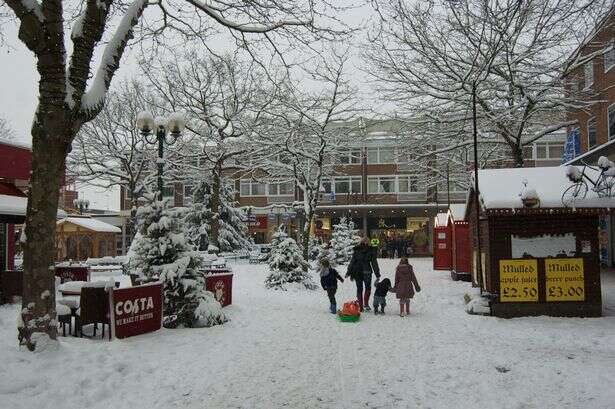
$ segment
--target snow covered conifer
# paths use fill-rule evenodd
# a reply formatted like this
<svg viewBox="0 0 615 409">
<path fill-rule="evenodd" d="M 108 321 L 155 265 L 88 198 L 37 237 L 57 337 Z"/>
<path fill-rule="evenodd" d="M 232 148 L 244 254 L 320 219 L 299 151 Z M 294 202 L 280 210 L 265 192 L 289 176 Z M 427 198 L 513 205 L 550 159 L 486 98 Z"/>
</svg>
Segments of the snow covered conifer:
<svg viewBox="0 0 615 409">
<path fill-rule="evenodd" d="M 151 201 L 149 205 L 143 206 L 137 212 L 140 236 L 131 248 L 132 257 L 129 261 L 130 270 L 148 279 L 158 278 L 163 284 L 163 311 L 166 323 L 173 327 L 179 325 L 188 327 L 220 324 L 226 321 L 220 305 L 210 292 L 205 291 L 204 280 L 198 270 L 203 261 L 187 241 L 181 229 L 180 217 L 177 212 L 170 208 L 168 200 L 157 201 L 152 194 L 145 196 Z"/>
<path fill-rule="evenodd" d="M 334 259 L 330 261 L 337 264 L 342 264 L 346 263 L 351 259 L 353 252 L 353 248 L 359 243 L 360 239 L 354 227 L 354 223 L 344 217 L 341 219 L 339 224 L 333 226 L 334 229 L 332 234 L 331 243 L 332 251 Z"/>
<path fill-rule="evenodd" d="M 272 248 L 269 258 L 270 273 L 265 281 L 265 286 L 268 288 L 286 290 L 289 284 L 295 284 L 310 289 L 315 289 L 316 285 L 307 271 L 307 264 L 297 243 L 282 230 L 280 230 L 273 235 Z"/>
<path fill-rule="evenodd" d="M 197 250 L 204 251 L 208 249 L 209 240 L 210 220 L 214 216 L 209 206 L 210 192 L 206 183 L 202 182 L 198 184 L 193 193 L 192 205 L 186 213 L 184 217 L 185 232 L 190 243 L 194 245 Z"/>
</svg>

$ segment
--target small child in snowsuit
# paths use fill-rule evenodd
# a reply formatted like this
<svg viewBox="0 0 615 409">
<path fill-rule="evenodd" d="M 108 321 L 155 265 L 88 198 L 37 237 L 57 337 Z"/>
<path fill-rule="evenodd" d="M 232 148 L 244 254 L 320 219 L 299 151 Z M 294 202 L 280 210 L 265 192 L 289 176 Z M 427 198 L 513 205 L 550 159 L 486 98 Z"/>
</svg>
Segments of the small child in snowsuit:
<svg viewBox="0 0 615 409">
<path fill-rule="evenodd" d="M 376 288 L 374 296 L 374 314 L 384 314 L 384 309 L 386 305 L 386 296 L 389 291 L 393 291 L 392 287 L 391 282 L 387 277 L 380 282 L 377 281 L 375 284 L 375 288 Z M 379 311 L 378 306 L 382 309 Z"/>
<path fill-rule="evenodd" d="M 333 315 L 337 312 L 337 308 L 335 296 L 337 289 L 337 282 L 338 280 L 343 283 L 344 279 L 340 275 L 336 269 L 330 267 L 330 262 L 326 259 L 322 259 L 320 262 L 320 270 L 321 282 L 322 288 L 326 291 L 329 298 L 330 304 L 330 311 Z"/>
<path fill-rule="evenodd" d="M 402 257 L 396 270 L 394 292 L 395 292 L 400 303 L 400 317 L 403 317 L 409 314 L 410 300 L 414 296 L 415 292 L 420 292 L 421 290 L 411 265 L 409 265 L 407 257 Z"/>
</svg>

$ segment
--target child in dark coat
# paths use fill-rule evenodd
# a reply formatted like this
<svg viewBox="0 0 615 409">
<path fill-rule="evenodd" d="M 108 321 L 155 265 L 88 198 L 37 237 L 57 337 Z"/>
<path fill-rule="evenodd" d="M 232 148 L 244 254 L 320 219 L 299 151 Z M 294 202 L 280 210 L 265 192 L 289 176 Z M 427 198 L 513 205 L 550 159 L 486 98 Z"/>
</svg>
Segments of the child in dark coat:
<svg viewBox="0 0 615 409">
<path fill-rule="evenodd" d="M 330 311 L 333 315 L 337 312 L 337 308 L 335 296 L 337 289 L 337 282 L 338 280 L 343 283 L 344 279 L 340 275 L 337 270 L 331 267 L 329 261 L 326 259 L 322 259 L 320 262 L 320 270 L 321 282 L 322 288 L 326 291 L 330 301 Z"/>
<path fill-rule="evenodd" d="M 387 277 L 380 282 L 376 282 L 375 287 L 376 288 L 374 296 L 374 314 L 384 314 L 384 308 L 386 305 L 386 296 L 389 291 L 393 291 L 392 287 L 391 282 Z M 378 307 L 382 307 L 379 312 Z"/>
</svg>

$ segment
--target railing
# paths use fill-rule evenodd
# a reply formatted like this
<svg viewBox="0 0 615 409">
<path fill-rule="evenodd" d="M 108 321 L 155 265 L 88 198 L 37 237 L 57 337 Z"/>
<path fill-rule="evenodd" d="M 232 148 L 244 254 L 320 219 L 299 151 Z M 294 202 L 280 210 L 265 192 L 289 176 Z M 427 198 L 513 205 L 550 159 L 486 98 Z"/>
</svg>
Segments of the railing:
<svg viewBox="0 0 615 409">
<path fill-rule="evenodd" d="M 279 203 L 291 203 L 295 200 L 293 195 L 287 195 L 285 196 L 267 196 L 267 202 L 268 204 Z"/>
<path fill-rule="evenodd" d="M 398 193 L 397 196 L 397 201 L 400 202 L 408 201 L 417 202 L 425 202 L 427 198 L 427 193 L 425 192 L 410 192 L 408 193 Z"/>
</svg>

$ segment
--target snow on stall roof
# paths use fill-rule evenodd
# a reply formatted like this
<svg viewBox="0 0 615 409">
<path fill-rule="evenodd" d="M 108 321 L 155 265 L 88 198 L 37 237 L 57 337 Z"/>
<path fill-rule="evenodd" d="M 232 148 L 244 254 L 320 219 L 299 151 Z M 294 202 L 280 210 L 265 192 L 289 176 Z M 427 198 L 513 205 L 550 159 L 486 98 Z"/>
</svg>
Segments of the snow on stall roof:
<svg viewBox="0 0 615 409">
<path fill-rule="evenodd" d="M 451 204 L 449 207 L 449 212 L 451 216 L 454 221 L 462 221 L 465 219 L 466 205 L 467 204 Z"/>
<path fill-rule="evenodd" d="M 120 228 L 104 222 L 95 219 L 82 217 L 67 217 L 63 219 L 58 221 L 58 225 L 66 222 L 71 223 L 84 228 L 94 231 L 99 232 L 122 233 Z"/>
<path fill-rule="evenodd" d="M 0 139 L 0 144 L 8 146 L 10 146 L 23 149 L 32 150 L 32 147 L 30 143 L 11 139 L 1 138 Z"/>
<path fill-rule="evenodd" d="M 563 208 L 562 198 L 563 193 L 573 183 L 566 177 L 566 166 L 556 167 L 514 168 L 479 170 L 479 189 L 482 206 L 486 209 L 511 209 L 524 207 L 520 196 L 526 187 L 534 190 L 540 202 L 538 207 L 545 208 Z M 615 208 L 615 198 L 599 198 L 588 183 L 590 188 L 585 199 L 577 199 L 573 205 L 578 208 Z M 587 167 L 585 173 L 594 180 L 597 180 L 598 172 Z"/>
<path fill-rule="evenodd" d="M 435 221 L 435 225 L 436 227 L 441 226 L 446 226 L 447 224 L 447 213 L 444 213 L 440 212 L 442 213 L 437 213 L 437 214 L 434 221 Z"/>
</svg>

